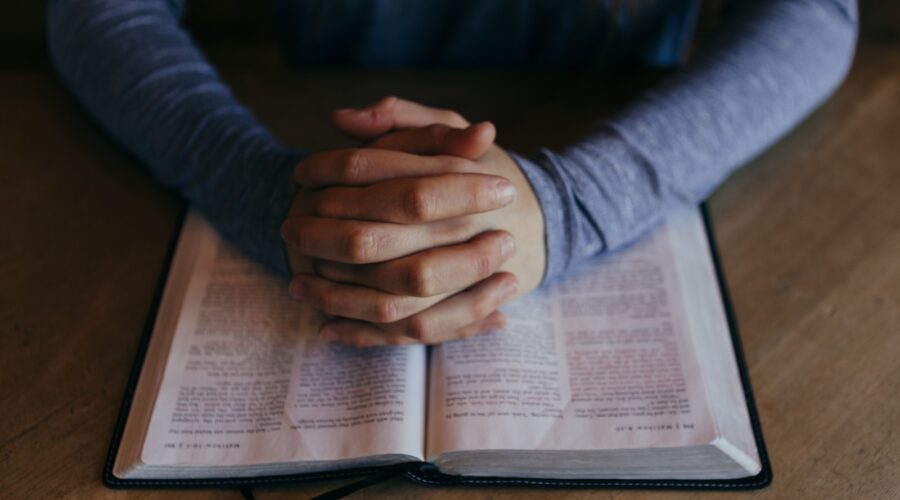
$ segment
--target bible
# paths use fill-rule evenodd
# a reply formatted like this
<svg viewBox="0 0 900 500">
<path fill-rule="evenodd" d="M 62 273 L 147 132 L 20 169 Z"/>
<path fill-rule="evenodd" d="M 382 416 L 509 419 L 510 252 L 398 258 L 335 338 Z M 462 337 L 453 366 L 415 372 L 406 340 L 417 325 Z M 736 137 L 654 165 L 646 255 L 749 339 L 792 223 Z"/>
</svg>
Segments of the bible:
<svg viewBox="0 0 900 500">
<path fill-rule="evenodd" d="M 586 263 L 567 277 L 502 306 L 508 320 L 504 329 L 435 346 L 412 345 L 361 349 L 324 343 L 317 336 L 318 314 L 288 296 L 286 280 L 273 276 L 230 246 L 195 212 L 185 217 L 160 297 L 129 386 L 104 473 L 105 482 L 112 487 L 253 485 L 369 474 L 402 464 L 406 477 L 427 484 L 499 484 L 616 487 L 753 488 L 767 485 L 771 475 L 738 340 L 710 236 L 701 209 L 681 209 L 637 243 Z"/>
</svg>

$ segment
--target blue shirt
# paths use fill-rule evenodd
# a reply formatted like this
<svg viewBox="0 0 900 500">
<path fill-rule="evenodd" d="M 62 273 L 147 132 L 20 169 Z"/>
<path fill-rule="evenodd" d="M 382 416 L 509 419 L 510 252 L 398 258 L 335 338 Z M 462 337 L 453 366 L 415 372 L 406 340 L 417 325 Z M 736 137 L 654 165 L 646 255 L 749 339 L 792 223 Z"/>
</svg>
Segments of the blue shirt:
<svg viewBox="0 0 900 500">
<path fill-rule="evenodd" d="M 784 135 L 834 91 L 850 67 L 857 34 L 856 0 L 749 0 L 734 2 L 716 37 L 671 79 L 642 95 L 615 117 L 597 121 L 594 131 L 561 152 L 545 150 L 530 158 L 514 155 L 533 187 L 544 213 L 548 256 L 545 280 L 556 277 L 581 260 L 629 243 L 659 221 L 673 205 L 703 200 L 728 174 Z M 50 0 L 48 11 L 48 41 L 54 65 L 73 92 L 109 133 L 139 157 L 163 183 L 174 187 L 230 240 L 277 272 L 290 273 L 278 232 L 295 192 L 290 173 L 304 151 L 280 144 L 233 96 L 178 22 L 184 5 L 178 0 Z M 696 12 L 695 1 L 679 0 L 491 0 L 356 0 L 282 1 L 277 4 L 277 18 L 288 58 L 296 64 L 411 65 L 598 65 L 624 59 L 670 65 L 682 56 Z"/>
<path fill-rule="evenodd" d="M 286 55 L 294 65 L 348 65 L 366 67 L 441 65 L 458 67 L 549 66 L 585 67 L 630 59 L 656 65 L 672 65 L 680 62 L 690 40 L 698 10 L 697 0 L 622 1 L 618 0 L 371 0 L 362 2 L 323 0 L 289 1 L 276 1 L 276 17 Z"/>
</svg>

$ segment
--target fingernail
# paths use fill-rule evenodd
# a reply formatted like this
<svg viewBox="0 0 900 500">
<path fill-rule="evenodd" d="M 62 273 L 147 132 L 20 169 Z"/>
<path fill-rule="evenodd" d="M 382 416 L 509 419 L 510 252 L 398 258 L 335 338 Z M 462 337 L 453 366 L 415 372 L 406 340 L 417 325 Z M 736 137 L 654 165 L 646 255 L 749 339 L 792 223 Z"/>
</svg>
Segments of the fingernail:
<svg viewBox="0 0 900 500">
<path fill-rule="evenodd" d="M 495 195 L 498 203 L 502 205 L 506 205 L 512 202 L 516 196 L 516 188 L 508 181 L 504 180 L 500 180 L 495 183 L 494 188 Z"/>
<path fill-rule="evenodd" d="M 505 301 L 510 298 L 516 293 L 518 289 L 518 285 L 517 280 L 510 279 L 505 281 L 502 288 L 501 293 L 501 300 Z"/>
<path fill-rule="evenodd" d="M 511 257 L 515 252 L 516 248 L 515 239 L 511 236 L 505 236 L 501 244 L 501 248 L 500 250 L 501 254 L 501 258 L 505 260 Z"/>
</svg>

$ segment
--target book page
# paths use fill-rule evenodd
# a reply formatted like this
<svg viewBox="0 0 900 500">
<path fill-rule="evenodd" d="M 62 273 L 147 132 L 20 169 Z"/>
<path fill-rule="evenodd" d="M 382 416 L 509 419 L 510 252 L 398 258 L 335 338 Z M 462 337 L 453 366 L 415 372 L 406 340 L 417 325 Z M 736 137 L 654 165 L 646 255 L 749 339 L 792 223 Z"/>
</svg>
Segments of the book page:
<svg viewBox="0 0 900 500">
<path fill-rule="evenodd" d="M 148 465 L 237 466 L 306 461 L 313 463 L 375 455 L 423 456 L 425 352 L 422 346 L 396 347 L 362 350 L 325 344 L 316 338 L 318 318 L 286 293 L 287 282 L 273 276 L 220 240 L 203 220 L 191 214 L 181 235 L 195 245 L 196 257 L 178 317 L 172 344 L 145 440 L 140 461 Z"/>
<path fill-rule="evenodd" d="M 688 446 L 708 444 L 717 436 L 685 316 L 681 284 L 670 239 L 671 225 L 663 226 L 632 247 L 579 268 L 562 283 L 535 292 L 504 308 L 509 322 L 504 330 L 440 346 L 432 350 L 427 457 L 463 450 L 585 450 Z M 730 350 L 720 354 L 734 356 Z"/>
</svg>

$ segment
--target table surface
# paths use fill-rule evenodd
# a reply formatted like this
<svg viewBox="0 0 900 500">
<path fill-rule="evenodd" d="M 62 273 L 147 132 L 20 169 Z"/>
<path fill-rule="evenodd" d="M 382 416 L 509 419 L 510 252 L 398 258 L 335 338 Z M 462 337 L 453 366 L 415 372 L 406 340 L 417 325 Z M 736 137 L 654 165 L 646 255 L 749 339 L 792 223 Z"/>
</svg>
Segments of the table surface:
<svg viewBox="0 0 900 500">
<path fill-rule="evenodd" d="M 745 495 L 770 498 L 900 498 L 900 159 L 900 54 L 892 44 L 863 43 L 849 78 L 835 96 L 786 138 L 730 178 L 711 198 L 710 207 L 775 475 L 771 488 Z M 0 497 L 145 497 L 240 498 L 236 491 L 112 491 L 103 486 L 99 477 L 127 379 L 182 204 L 175 195 L 159 187 L 137 162 L 102 134 L 47 68 L 0 72 L 0 280 Z M 326 148 L 345 144 L 326 124 L 330 108 L 362 104 L 388 92 L 460 109 L 472 119 L 492 119 L 499 127 L 501 144 L 523 151 L 536 144 L 561 146 L 588 129 L 591 119 L 608 112 L 653 77 L 612 78 L 604 75 L 444 71 L 288 71 L 265 49 L 261 57 L 235 46 L 214 56 L 237 93 L 286 142 Z M 369 496 L 535 498 L 547 496 L 547 490 L 427 488 L 398 479 L 365 490 Z M 661 498 L 693 496 L 690 492 L 554 490 L 554 495 L 582 498 Z M 338 482 L 256 491 L 259 498 L 296 498 L 339 486 Z M 705 498 L 735 498 L 733 493 L 708 493 Z"/>
</svg>

